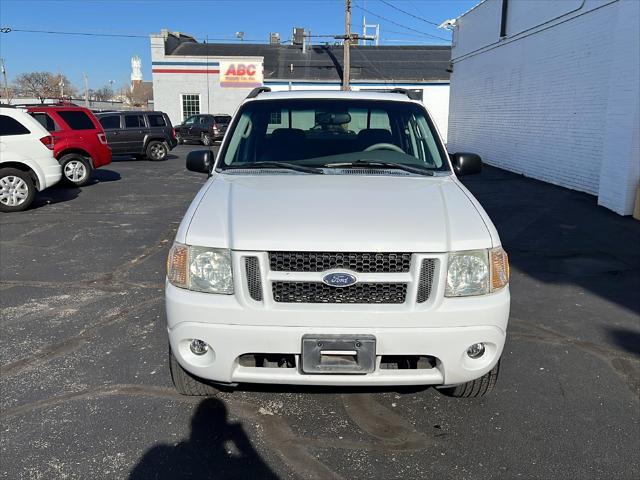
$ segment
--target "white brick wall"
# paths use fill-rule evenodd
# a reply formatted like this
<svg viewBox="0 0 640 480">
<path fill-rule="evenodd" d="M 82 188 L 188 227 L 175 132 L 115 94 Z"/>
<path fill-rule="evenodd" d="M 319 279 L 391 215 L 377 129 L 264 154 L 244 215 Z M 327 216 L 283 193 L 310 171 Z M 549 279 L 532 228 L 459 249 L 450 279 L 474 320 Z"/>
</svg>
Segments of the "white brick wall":
<svg viewBox="0 0 640 480">
<path fill-rule="evenodd" d="M 489 0 L 460 19 L 452 56 L 454 64 L 451 82 L 448 151 L 472 151 L 480 154 L 487 163 L 545 181 L 600 196 L 600 202 L 618 213 L 629 215 L 638 179 L 638 46 L 638 2 L 634 0 L 608 2 L 588 0 L 582 8 L 554 19 L 556 11 L 547 23 L 502 41 L 498 39 L 499 31 L 473 35 L 464 29 L 495 28 L 495 22 L 479 23 L 483 6 L 495 12 L 499 0 Z M 524 15 L 529 4 L 535 9 L 535 2 L 511 0 L 510 4 L 518 3 L 518 12 Z M 471 45 L 467 39 L 482 38 L 484 43 Z"/>
</svg>

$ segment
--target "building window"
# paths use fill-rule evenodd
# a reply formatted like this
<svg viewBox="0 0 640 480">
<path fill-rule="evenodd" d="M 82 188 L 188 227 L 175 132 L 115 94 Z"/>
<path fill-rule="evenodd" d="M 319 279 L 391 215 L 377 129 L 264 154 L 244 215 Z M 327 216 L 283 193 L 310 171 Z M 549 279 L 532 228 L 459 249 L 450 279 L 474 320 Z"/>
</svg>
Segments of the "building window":
<svg viewBox="0 0 640 480">
<path fill-rule="evenodd" d="M 185 119 L 192 115 L 196 115 L 200 113 L 200 94 L 182 94 L 182 118 Z"/>
<path fill-rule="evenodd" d="M 281 124 L 282 122 L 281 116 L 281 112 L 279 111 L 275 111 L 270 113 L 270 117 L 269 124 Z"/>
</svg>

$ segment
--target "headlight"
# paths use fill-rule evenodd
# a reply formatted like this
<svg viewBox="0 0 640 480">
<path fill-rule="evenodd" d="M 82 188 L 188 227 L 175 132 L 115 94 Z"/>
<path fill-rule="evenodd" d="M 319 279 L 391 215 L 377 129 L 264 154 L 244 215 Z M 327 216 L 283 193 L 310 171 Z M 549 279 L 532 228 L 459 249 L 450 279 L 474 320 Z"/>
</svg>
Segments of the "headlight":
<svg viewBox="0 0 640 480">
<path fill-rule="evenodd" d="M 167 277 L 170 283 L 178 287 L 196 291 L 210 293 L 233 294 L 233 280 L 230 251 L 226 249 L 219 249 L 206 247 L 190 246 L 175 243 L 169 253 L 167 264 Z"/>
<path fill-rule="evenodd" d="M 475 250 L 473 251 L 451 252 L 449 256 L 447 279 L 445 295 L 449 297 L 463 296 L 482 295 L 488 293 L 489 289 L 489 275 L 488 254 L 487 250 Z"/>
<path fill-rule="evenodd" d="M 500 246 L 494 249 L 453 252 L 449 254 L 447 278 L 445 296 L 450 297 L 482 295 L 499 290 L 508 284 L 509 278 L 509 266 L 507 254 Z"/>
</svg>

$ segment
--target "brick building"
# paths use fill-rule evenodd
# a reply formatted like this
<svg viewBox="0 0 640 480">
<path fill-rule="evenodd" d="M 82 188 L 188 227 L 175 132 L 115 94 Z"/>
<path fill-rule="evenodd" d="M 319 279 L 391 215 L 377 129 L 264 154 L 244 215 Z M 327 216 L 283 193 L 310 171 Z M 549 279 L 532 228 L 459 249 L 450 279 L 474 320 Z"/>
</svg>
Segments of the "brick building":
<svg viewBox="0 0 640 480">
<path fill-rule="evenodd" d="M 640 174 L 639 127 L 640 57 L 640 2 L 633 0 L 486 0 L 453 21 L 452 75 L 449 120 L 449 151 L 473 151 L 479 153 L 487 163 L 548 182 L 596 195 L 600 204 L 622 215 L 632 214 Z"/>
</svg>

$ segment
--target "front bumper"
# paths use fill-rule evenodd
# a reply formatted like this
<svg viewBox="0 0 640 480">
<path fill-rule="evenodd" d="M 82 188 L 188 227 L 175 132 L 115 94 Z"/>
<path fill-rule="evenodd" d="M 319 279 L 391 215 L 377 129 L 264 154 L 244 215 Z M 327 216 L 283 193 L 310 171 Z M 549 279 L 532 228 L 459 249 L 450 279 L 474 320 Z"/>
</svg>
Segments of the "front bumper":
<svg viewBox="0 0 640 480">
<path fill-rule="evenodd" d="M 441 299 L 428 308 L 402 311 L 382 308 L 378 305 L 301 305 L 261 309 L 246 308 L 235 296 L 213 295 L 188 291 L 166 284 L 166 301 L 169 339 L 173 353 L 182 367 L 196 376 L 218 382 L 231 383 L 235 382 L 322 385 L 438 385 L 463 383 L 482 376 L 494 367 L 500 357 L 505 341 L 510 299 L 508 287 L 496 293 L 480 297 Z M 361 375 L 327 374 L 303 374 L 300 368 L 302 337 L 306 334 L 331 335 L 374 335 L 376 339 L 376 370 L 372 373 Z M 434 368 L 426 369 L 387 370 L 378 368 L 383 355 L 419 355 L 435 357 L 437 361 Z M 252 353 L 265 354 L 291 354 L 296 356 L 296 368 L 263 368 L 240 366 L 239 356 Z M 189 343 L 195 337 L 210 344 L 211 350 L 201 357 L 190 352 Z M 473 361 L 466 354 L 467 347 L 478 342 L 485 342 L 487 350 L 483 356 Z"/>
</svg>

